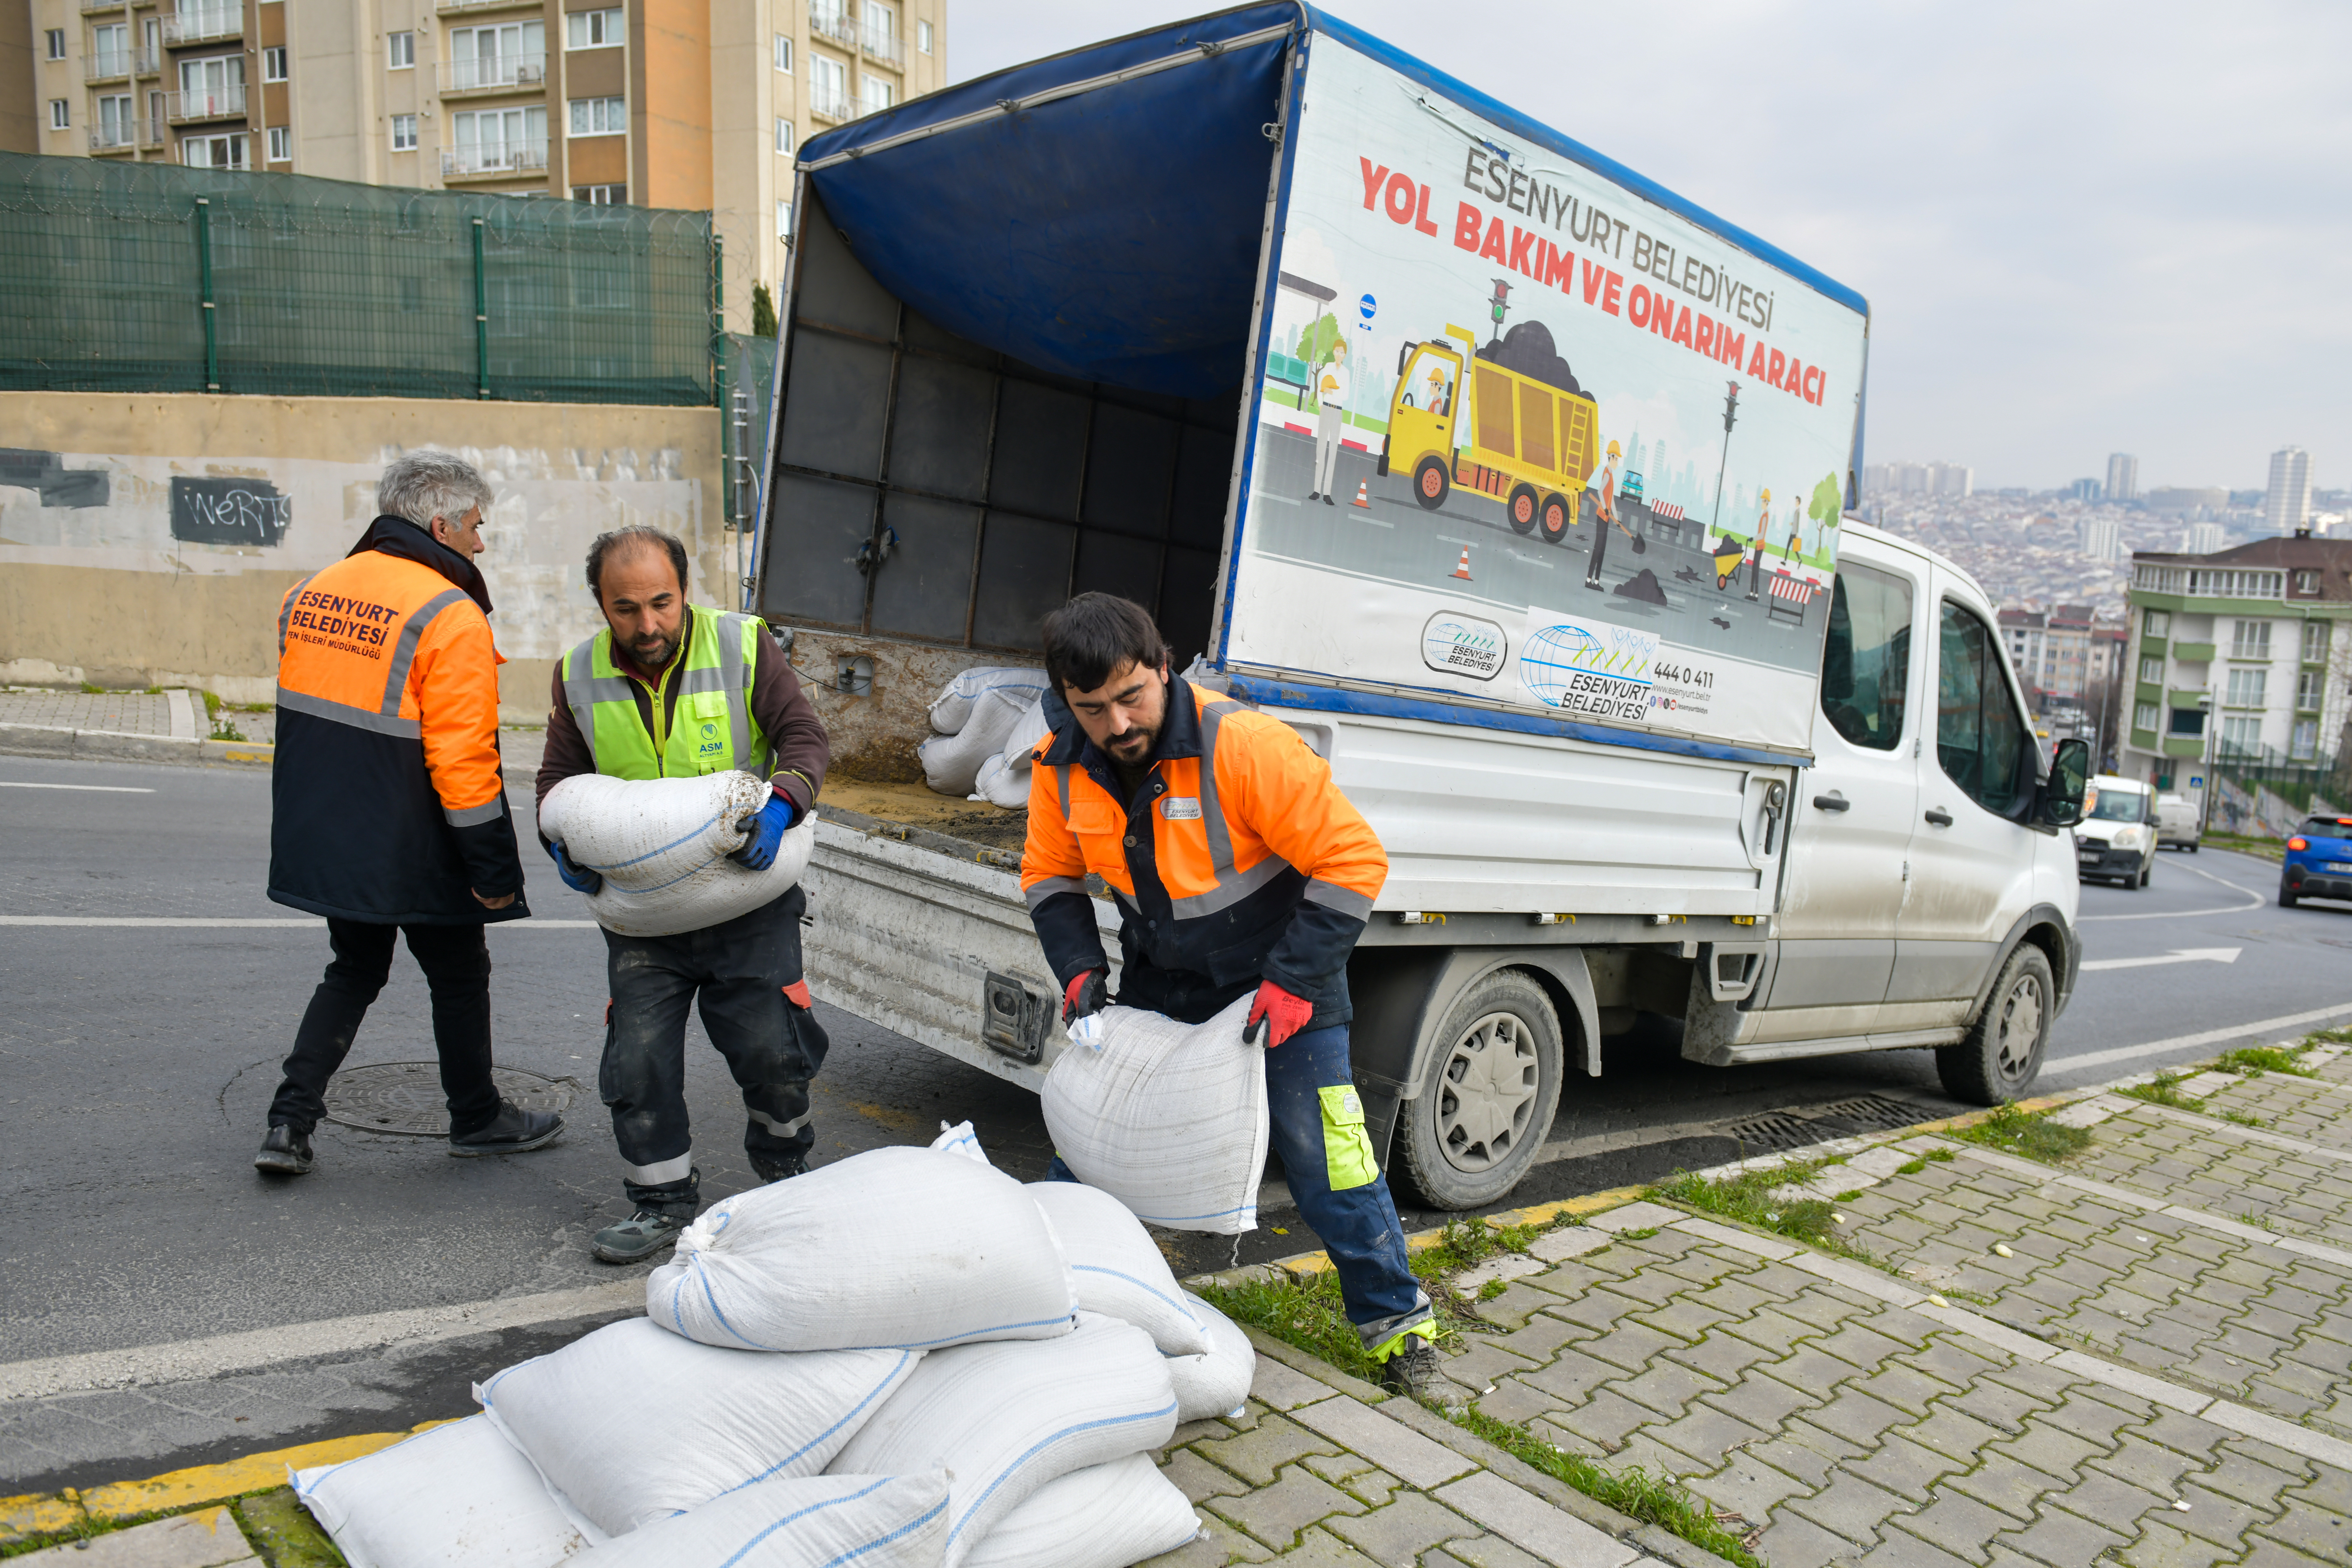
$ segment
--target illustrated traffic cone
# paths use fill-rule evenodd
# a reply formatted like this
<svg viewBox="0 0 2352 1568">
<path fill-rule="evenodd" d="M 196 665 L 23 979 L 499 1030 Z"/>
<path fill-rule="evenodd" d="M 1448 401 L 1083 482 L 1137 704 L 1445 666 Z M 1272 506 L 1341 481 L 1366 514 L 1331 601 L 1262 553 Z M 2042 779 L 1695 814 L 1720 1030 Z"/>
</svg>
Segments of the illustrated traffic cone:
<svg viewBox="0 0 2352 1568">
<path fill-rule="evenodd" d="M 1370 504 L 1368 491 L 1368 479 L 1360 479 L 1359 494 L 1352 503 L 1354 507 L 1370 510 Z"/>
<path fill-rule="evenodd" d="M 1462 549 L 1459 562 L 1455 570 L 1451 575 L 1454 578 L 1466 581 L 1471 580 L 1471 574 L 1469 570 L 1469 556 L 1468 546 Z"/>
</svg>

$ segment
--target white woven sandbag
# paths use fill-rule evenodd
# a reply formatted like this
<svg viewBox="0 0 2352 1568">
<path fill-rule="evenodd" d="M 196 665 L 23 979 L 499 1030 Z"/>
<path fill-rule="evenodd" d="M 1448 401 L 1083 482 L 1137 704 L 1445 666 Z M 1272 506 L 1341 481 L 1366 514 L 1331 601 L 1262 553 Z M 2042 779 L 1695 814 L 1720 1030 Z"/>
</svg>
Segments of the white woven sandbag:
<svg viewBox="0 0 2352 1568">
<path fill-rule="evenodd" d="M 947 1563 L 954 1568 L 1013 1509 L 1058 1475 L 1163 1446 L 1174 1435 L 1177 1407 L 1166 1363 L 1142 1330 L 1087 1312 L 1073 1333 L 1051 1341 L 971 1344 L 931 1353 L 834 1461 L 833 1473 L 894 1473 L 945 1468 L 951 1478 Z"/>
<path fill-rule="evenodd" d="M 787 1182 L 766 1184 L 715 1204 L 681 1234 L 673 1258 L 646 1279 L 647 1315 L 658 1325 L 707 1344 L 772 1352 L 889 1347 L 929 1349 L 977 1341 L 1044 1339 L 1069 1333 L 1076 1308 L 1066 1263 L 1044 1215 L 1017 1181 L 991 1166 L 949 1152 L 893 1145 L 859 1153 Z"/>
<path fill-rule="evenodd" d="M 745 1488 L 683 1514 L 660 1521 L 581 1555 L 572 1568 L 941 1568 L 947 1527 L 948 1478 L 936 1471 L 920 1475 L 777 1478 Z"/>
<path fill-rule="evenodd" d="M 1048 684 L 1044 669 L 1024 667 L 978 667 L 962 671 L 950 680 L 929 707 L 929 727 L 939 734 L 958 734 L 965 726 L 976 702 L 983 692 L 1001 687 L 1024 689 L 1033 698 Z"/>
<path fill-rule="evenodd" d="M 1008 732 L 1001 753 L 1009 766 L 1025 772 L 1031 764 L 1033 752 L 1035 747 L 1054 732 L 1045 712 L 1044 694 L 1042 690 L 1015 721 Z"/>
<path fill-rule="evenodd" d="M 974 792 L 994 805 L 1006 809 L 1024 809 L 1027 806 L 1031 784 L 1031 772 L 1025 754 L 1017 767 L 1002 755 L 992 755 L 983 762 L 976 777 Z"/>
<path fill-rule="evenodd" d="M 1045 1181 L 1025 1188 L 1049 1219 L 1071 1268 L 1080 1309 L 1116 1318 L 1148 1331 L 1163 1355 L 1192 1355 L 1211 1348 L 1206 1331 L 1194 1317 L 1162 1254 L 1133 1214 L 1112 1194 L 1078 1183 Z"/>
<path fill-rule="evenodd" d="M 604 886 L 585 900 L 599 924 L 624 936 L 657 936 L 708 928 L 763 907 L 794 888 L 804 869 L 814 841 L 813 811 L 782 835 L 771 867 L 754 872 L 730 858 L 748 839 L 742 822 L 763 808 L 773 794 L 769 784 L 742 772 L 730 771 L 696 777 L 632 781 L 594 774 L 575 775 L 554 785 L 539 809 L 540 830 L 562 846 L 572 865 L 600 872 Z"/>
<path fill-rule="evenodd" d="M 559 1507 L 530 1462 L 482 1415 L 435 1427 L 360 1458 L 292 1473 L 297 1496 L 334 1541 L 352 1568 L 550 1568 L 592 1543 Z"/>
<path fill-rule="evenodd" d="M 1095 1016 L 1094 1049 L 1075 1042 L 1055 1059 L 1041 1095 L 1044 1116 L 1056 1152 L 1080 1181 L 1110 1193 L 1149 1225 L 1233 1236 L 1255 1228 L 1256 1194 L 1271 1131 L 1261 1047 L 1244 1043 L 1242 1033 L 1252 997 L 1244 995 L 1206 1023 L 1192 1026 L 1142 1009 L 1114 1007 Z"/>
<path fill-rule="evenodd" d="M 487 1415 L 573 1510 L 608 1534 L 619 1535 L 772 1476 L 815 1476 L 914 1369 L 922 1352 L 900 1350 L 842 1350 L 784 1355 L 703 1345 L 636 1318 L 605 1327 L 552 1353 L 507 1368 L 475 1391 Z"/>
<path fill-rule="evenodd" d="M 928 1146 L 932 1151 L 951 1153 L 985 1165 L 992 1164 L 977 1139 L 970 1120 L 951 1125 L 941 1121 L 940 1135 Z"/>
<path fill-rule="evenodd" d="M 1139 1454 L 1073 1471 L 1040 1488 L 980 1541 L 965 1560 L 965 1568 L 1124 1568 L 1181 1547 L 1201 1532 L 1200 1520 L 1182 1491 L 1164 1477 L 1149 1454 Z"/>
<path fill-rule="evenodd" d="M 1256 1351 L 1245 1332 L 1210 1303 L 1187 1291 L 1183 1296 L 1195 1319 L 1203 1325 L 1211 1346 L 1204 1354 L 1169 1357 L 1169 1366 L 1179 1404 L 1179 1421 L 1187 1422 L 1234 1413 L 1245 1401 L 1254 1380 Z"/>
<path fill-rule="evenodd" d="M 931 736 L 917 747 L 929 789 L 961 797 L 972 794 L 981 765 L 1002 752 L 1007 738 L 1025 710 L 1034 704 L 1042 687 L 1042 675 L 1039 687 L 1004 685 L 990 687 L 973 700 L 969 716 L 956 733 Z"/>
</svg>

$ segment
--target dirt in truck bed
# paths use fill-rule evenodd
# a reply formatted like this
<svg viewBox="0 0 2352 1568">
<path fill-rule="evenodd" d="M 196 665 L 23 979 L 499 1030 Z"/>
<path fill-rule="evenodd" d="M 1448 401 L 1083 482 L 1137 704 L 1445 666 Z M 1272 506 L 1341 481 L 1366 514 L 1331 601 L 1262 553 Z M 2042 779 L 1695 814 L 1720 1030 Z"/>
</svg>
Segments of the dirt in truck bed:
<svg viewBox="0 0 2352 1568">
<path fill-rule="evenodd" d="M 892 835 L 915 840 L 933 837 L 1008 856 L 1016 864 L 1026 836 L 1026 812 L 937 794 L 920 783 L 862 783 L 828 781 L 818 804 L 821 816 L 866 831 L 904 829 Z"/>
</svg>

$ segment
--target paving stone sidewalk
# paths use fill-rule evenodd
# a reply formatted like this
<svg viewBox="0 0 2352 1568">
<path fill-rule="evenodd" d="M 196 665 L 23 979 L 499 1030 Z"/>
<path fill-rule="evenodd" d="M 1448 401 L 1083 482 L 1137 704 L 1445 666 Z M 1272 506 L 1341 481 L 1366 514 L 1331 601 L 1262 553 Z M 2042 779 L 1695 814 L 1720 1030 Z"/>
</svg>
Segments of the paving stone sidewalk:
<svg viewBox="0 0 2352 1568">
<path fill-rule="evenodd" d="M 199 738 L 207 732 L 202 699 L 185 692 L 114 692 L 94 693 L 41 689 L 0 689 L 0 724 L 26 725 L 49 729 L 85 730 L 114 733 Z"/>
</svg>

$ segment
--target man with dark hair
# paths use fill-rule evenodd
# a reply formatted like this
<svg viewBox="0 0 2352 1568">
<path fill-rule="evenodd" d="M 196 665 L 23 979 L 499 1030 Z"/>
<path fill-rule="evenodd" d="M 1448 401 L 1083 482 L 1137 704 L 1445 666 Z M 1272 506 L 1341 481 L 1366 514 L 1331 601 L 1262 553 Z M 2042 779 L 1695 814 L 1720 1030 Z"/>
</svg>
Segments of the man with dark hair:
<svg viewBox="0 0 2352 1568">
<path fill-rule="evenodd" d="M 1248 1027 L 1264 1040 L 1273 1142 L 1301 1213 L 1332 1257 L 1348 1312 L 1390 1386 L 1427 1398 L 1443 1394 L 1430 1302 L 1412 1276 L 1398 1216 L 1365 1130 L 1349 1060 L 1346 964 L 1386 876 L 1386 856 L 1370 826 L 1333 784 L 1329 769 L 1288 727 L 1171 675 L 1167 645 L 1147 612 L 1126 599 L 1089 592 L 1045 618 L 1045 654 L 1052 689 L 1069 710 L 1034 766 L 1022 881 L 1034 925 L 1065 996 L 1065 1024 L 1108 1005 L 1108 966 L 1084 879 L 1097 873 L 1112 889 L 1121 913 L 1121 1002 L 1197 1025 L 1255 990 Z"/>
<path fill-rule="evenodd" d="M 538 792 L 541 802 L 562 779 L 591 772 L 635 781 L 745 770 L 770 783 L 771 794 L 735 858 L 754 870 L 772 865 L 782 836 L 814 805 L 829 757 L 828 739 L 782 650 L 758 618 L 688 603 L 688 552 L 677 536 L 638 524 L 597 537 L 587 554 L 586 576 L 608 625 L 558 662 Z M 805 898 L 797 886 L 762 908 L 704 930 L 661 937 L 626 937 L 606 931 L 610 993 L 599 1090 L 610 1109 L 634 1215 L 595 1235 L 592 1250 L 605 1262 L 636 1262 L 669 1245 L 698 1210 L 699 1189 L 683 1089 L 685 1024 L 698 995 L 704 1026 L 730 1066 L 749 1113 L 744 1144 L 754 1173 L 764 1183 L 802 1173 L 814 1143 L 808 1085 L 828 1048 L 802 973 L 800 926 Z M 593 895 L 603 877 L 541 836 L 567 887 Z"/>
</svg>

